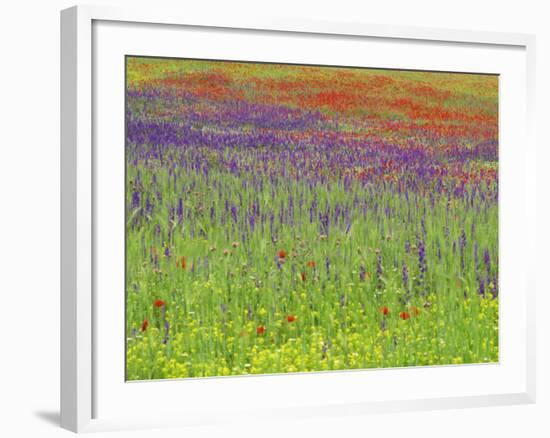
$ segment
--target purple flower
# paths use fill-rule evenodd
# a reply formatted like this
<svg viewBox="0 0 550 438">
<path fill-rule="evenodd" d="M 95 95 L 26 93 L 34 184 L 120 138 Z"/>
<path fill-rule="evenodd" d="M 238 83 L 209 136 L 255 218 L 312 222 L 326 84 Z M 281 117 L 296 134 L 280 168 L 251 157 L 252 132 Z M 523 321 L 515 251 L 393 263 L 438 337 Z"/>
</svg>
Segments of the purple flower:
<svg viewBox="0 0 550 438">
<path fill-rule="evenodd" d="M 484 252 L 484 257 L 483 255 L 485 265 L 486 267 L 487 273 L 490 273 L 491 269 L 491 259 L 490 254 L 488 249 L 485 249 Z"/>
<path fill-rule="evenodd" d="M 164 327 L 165 331 L 163 340 L 163 344 L 167 344 L 167 343 L 169 339 L 169 335 L 170 325 L 168 321 L 169 320 L 165 320 Z"/>
<path fill-rule="evenodd" d="M 426 287 L 425 280 L 426 273 L 428 268 L 426 259 L 424 242 L 422 240 L 418 239 L 417 245 L 418 249 L 418 271 L 419 269 L 418 282 L 422 296 L 426 295 L 427 291 Z"/>
<path fill-rule="evenodd" d="M 141 202 L 141 196 L 139 191 L 135 190 L 134 189 L 132 196 L 132 201 L 131 205 L 134 209 L 139 207 Z"/>
</svg>

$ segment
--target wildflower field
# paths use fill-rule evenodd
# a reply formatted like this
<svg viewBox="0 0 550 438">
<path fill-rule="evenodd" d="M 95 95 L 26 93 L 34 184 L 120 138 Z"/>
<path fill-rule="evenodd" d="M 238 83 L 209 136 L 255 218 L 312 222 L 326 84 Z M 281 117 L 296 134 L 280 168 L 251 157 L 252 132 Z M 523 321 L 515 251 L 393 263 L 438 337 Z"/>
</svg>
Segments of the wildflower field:
<svg viewBox="0 0 550 438">
<path fill-rule="evenodd" d="M 126 59 L 126 306 L 127 380 L 135 380 L 492 362 L 498 361 L 498 76 L 484 75 L 132 57 Z"/>
</svg>

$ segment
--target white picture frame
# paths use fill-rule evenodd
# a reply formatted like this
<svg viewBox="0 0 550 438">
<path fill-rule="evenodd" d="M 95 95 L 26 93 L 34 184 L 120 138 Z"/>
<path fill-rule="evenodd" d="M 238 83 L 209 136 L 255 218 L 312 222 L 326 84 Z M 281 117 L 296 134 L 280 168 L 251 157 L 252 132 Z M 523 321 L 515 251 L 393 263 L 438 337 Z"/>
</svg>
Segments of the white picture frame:
<svg viewBox="0 0 550 438">
<path fill-rule="evenodd" d="M 535 38 L 531 35 L 482 32 L 380 25 L 247 17 L 237 21 L 226 22 L 223 17 L 187 15 L 185 11 L 165 11 L 155 8 L 136 10 L 78 5 L 61 12 L 61 426 L 75 432 L 217 423 L 249 416 L 262 417 L 361 414 L 372 412 L 397 412 L 409 410 L 533 403 L 535 399 L 535 315 L 534 291 L 535 199 L 534 82 Z M 238 38 L 253 39 L 268 33 L 270 38 L 340 38 L 340 45 L 350 41 L 381 41 L 393 45 L 405 44 L 412 48 L 433 45 L 486 49 L 504 53 L 502 64 L 495 57 L 494 72 L 486 58 L 480 70 L 500 73 L 498 65 L 515 65 L 518 73 L 509 75 L 515 104 L 519 104 L 517 130 L 508 135 L 522 143 L 505 161 L 511 164 L 505 172 L 513 172 L 521 183 L 506 205 L 510 207 L 502 212 L 511 237 L 524 226 L 522 239 L 510 239 L 504 259 L 511 263 L 522 257 L 521 267 L 511 271 L 510 278 L 518 285 L 514 290 L 514 305 L 519 306 L 514 352 L 519 358 L 513 371 L 500 375 L 498 368 L 488 371 L 477 366 L 454 367 L 483 380 L 489 373 L 500 376 L 479 393 L 467 389 L 450 393 L 432 391 L 430 396 L 412 390 L 401 395 L 397 389 L 389 397 L 375 396 L 368 398 L 346 396 L 346 390 L 359 386 L 366 374 L 351 372 L 330 373 L 330 377 L 295 375 L 282 377 L 266 376 L 194 380 L 185 391 L 201 391 L 212 397 L 219 393 L 220 403 L 206 410 L 213 400 L 197 401 L 193 415 L 183 415 L 179 407 L 167 413 L 161 405 L 147 416 L 124 411 L 111 416 L 115 409 L 105 408 L 106 415 L 101 414 L 104 405 L 124 405 L 123 394 L 115 390 L 106 397 L 104 388 L 118 385 L 132 387 L 128 400 L 143 391 L 175 397 L 182 382 L 162 382 L 159 391 L 153 384 L 124 384 L 119 374 L 107 377 L 99 351 L 120 351 L 108 346 L 100 328 L 108 319 L 98 317 L 102 301 L 97 299 L 98 285 L 103 285 L 106 270 L 97 270 L 105 251 L 97 239 L 98 225 L 101 221 L 98 205 L 103 202 L 104 186 L 117 179 L 96 151 L 98 138 L 107 145 L 106 128 L 97 129 L 105 99 L 96 94 L 102 71 L 94 62 L 107 52 L 105 41 L 112 47 L 109 57 L 127 53 L 116 25 L 148 27 L 153 32 L 169 32 L 184 28 L 205 33 L 237 31 Z M 250 395 L 262 385 L 262 390 L 302 384 L 305 379 L 309 388 L 319 384 L 323 378 L 332 390 L 325 399 L 301 398 L 298 406 L 286 403 L 274 395 L 272 405 L 256 410 L 244 402 L 241 410 L 223 409 L 224 390 Z M 421 378 L 457 379 L 460 387 L 460 372 L 439 368 L 425 368 L 412 371 Z M 369 380 L 399 378 L 399 370 L 367 371 Z M 498 387 L 507 375 L 515 385 Z M 524 202 L 522 209 L 510 201 L 520 199 Z M 105 30 L 98 31 L 93 27 L 105 22 Z M 501 323 L 507 327 L 515 322 L 508 318 Z M 512 120 L 503 116 L 500 129 L 507 130 L 502 124 Z M 508 362 L 504 359 L 496 366 L 505 369 Z M 513 100 L 505 97 L 502 105 L 511 105 Z M 148 50 L 154 50 L 155 41 L 148 43 Z M 507 62 L 505 53 L 515 54 Z M 113 313 L 115 318 L 124 319 L 124 315 Z M 509 174 L 501 174 L 505 181 Z M 121 32 L 139 32 L 135 29 Z"/>
</svg>

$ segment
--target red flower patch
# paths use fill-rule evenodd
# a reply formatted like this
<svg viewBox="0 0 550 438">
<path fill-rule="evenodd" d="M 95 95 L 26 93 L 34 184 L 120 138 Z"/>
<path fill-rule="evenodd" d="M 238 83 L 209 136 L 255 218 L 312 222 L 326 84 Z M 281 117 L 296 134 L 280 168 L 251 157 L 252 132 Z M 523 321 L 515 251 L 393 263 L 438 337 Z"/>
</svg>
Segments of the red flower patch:
<svg viewBox="0 0 550 438">
<path fill-rule="evenodd" d="M 402 320 L 408 320 L 410 318 L 410 314 L 408 312 L 402 311 L 399 315 Z"/>
<path fill-rule="evenodd" d="M 144 332 L 146 331 L 149 325 L 149 323 L 147 319 L 144 319 L 144 320 L 141 326 L 141 331 Z"/>
<path fill-rule="evenodd" d="M 153 305 L 157 308 L 161 308 L 165 306 L 166 305 L 165 301 L 161 300 L 162 299 L 158 299 L 154 301 Z"/>
</svg>

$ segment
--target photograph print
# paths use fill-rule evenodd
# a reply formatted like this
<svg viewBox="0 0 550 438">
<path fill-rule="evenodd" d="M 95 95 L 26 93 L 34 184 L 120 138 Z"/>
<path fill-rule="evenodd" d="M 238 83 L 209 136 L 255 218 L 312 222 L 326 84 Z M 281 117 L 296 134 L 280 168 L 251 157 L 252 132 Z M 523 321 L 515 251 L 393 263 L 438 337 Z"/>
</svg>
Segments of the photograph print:
<svg viewBox="0 0 550 438">
<path fill-rule="evenodd" d="M 489 363 L 499 361 L 498 126 L 499 75 L 308 65 L 126 56 L 125 177 L 125 263 L 126 379 L 130 381 Z"/>
</svg>

